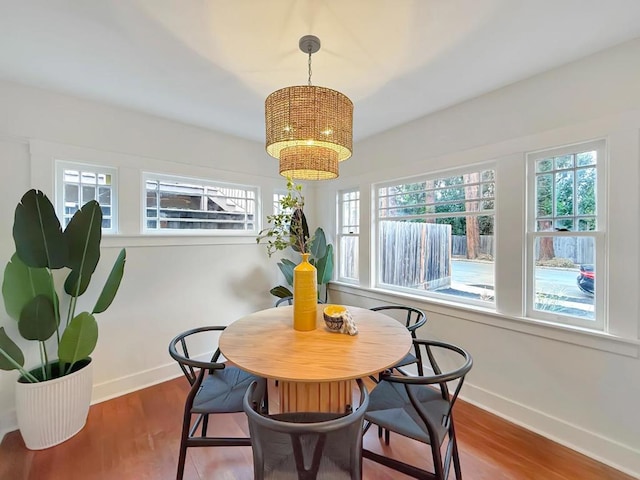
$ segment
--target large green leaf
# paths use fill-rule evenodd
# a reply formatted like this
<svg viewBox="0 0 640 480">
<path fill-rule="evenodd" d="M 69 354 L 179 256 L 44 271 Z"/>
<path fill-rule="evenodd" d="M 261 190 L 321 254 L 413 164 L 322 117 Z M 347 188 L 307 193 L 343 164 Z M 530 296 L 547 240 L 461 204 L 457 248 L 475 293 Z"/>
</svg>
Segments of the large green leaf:
<svg viewBox="0 0 640 480">
<path fill-rule="evenodd" d="M 270 290 L 271 294 L 279 298 L 292 297 L 293 293 L 287 288 L 281 285 L 274 287 Z"/>
<path fill-rule="evenodd" d="M 67 263 L 68 251 L 66 242 L 53 206 L 44 193 L 32 189 L 27 192 L 16 207 L 13 230 L 13 237 L 15 242 L 17 254 L 25 264 L 31 267 L 47 267 L 53 269 L 63 268 Z"/>
<path fill-rule="evenodd" d="M 112 302 L 117 292 L 123 276 L 126 259 L 126 250 L 123 248 L 120 252 L 114 264 L 101 293 L 95 305 L 92 313 L 97 314 L 105 311 Z"/>
<path fill-rule="evenodd" d="M 309 229 L 306 217 L 302 209 L 298 208 L 292 214 L 290 226 L 290 237 L 296 237 L 297 239 L 291 246 L 296 252 L 300 252 L 299 244 L 306 244 L 309 237 Z"/>
<path fill-rule="evenodd" d="M 93 200 L 86 203 L 81 209 L 76 212 L 65 230 L 64 234 L 69 250 L 67 265 L 72 271 L 66 279 L 64 287 L 66 293 L 74 297 L 82 295 L 88 286 L 92 275 L 98 263 L 100 256 L 101 226 L 102 222 L 102 211 L 97 201 Z"/>
<path fill-rule="evenodd" d="M 17 369 L 16 364 L 23 366 L 24 364 L 24 355 L 20 349 L 8 336 L 5 331 L 4 327 L 0 327 L 0 369 L 5 370 L 10 370 Z M 13 362 L 8 359 L 7 356 L 11 358 Z"/>
<path fill-rule="evenodd" d="M 293 286 L 293 271 L 296 265 L 296 264 L 291 261 L 284 258 L 277 264 L 284 276 L 288 284 L 289 285 Z"/>
<path fill-rule="evenodd" d="M 315 232 L 310 247 L 310 252 L 317 261 L 322 258 L 326 255 L 327 246 L 325 233 L 322 228 L 318 227 Z"/>
<path fill-rule="evenodd" d="M 98 326 L 94 316 L 87 312 L 83 312 L 71 320 L 69 325 L 65 330 L 58 347 L 58 355 L 60 362 L 72 364 L 81 359 L 88 357 L 93 351 L 97 343 L 98 335 Z"/>
<path fill-rule="evenodd" d="M 37 295 L 45 295 L 49 297 L 56 306 L 58 304 L 57 297 L 52 284 L 52 278 L 49 272 L 46 268 L 29 268 L 19 257 L 15 253 L 5 268 L 2 289 L 2 293 L 6 310 L 10 317 L 18 321 L 21 313 L 25 305 Z"/>
<path fill-rule="evenodd" d="M 56 331 L 58 326 L 56 318 L 54 305 L 50 297 L 46 295 L 37 295 L 26 304 L 21 313 L 18 323 L 18 329 L 23 338 L 30 340 L 44 341 L 51 337 Z"/>
<path fill-rule="evenodd" d="M 318 260 L 316 265 L 317 273 L 317 279 L 318 285 L 325 284 L 329 282 L 332 278 L 333 274 L 333 246 L 329 244 L 326 249 L 326 253 L 323 257 Z"/>
</svg>

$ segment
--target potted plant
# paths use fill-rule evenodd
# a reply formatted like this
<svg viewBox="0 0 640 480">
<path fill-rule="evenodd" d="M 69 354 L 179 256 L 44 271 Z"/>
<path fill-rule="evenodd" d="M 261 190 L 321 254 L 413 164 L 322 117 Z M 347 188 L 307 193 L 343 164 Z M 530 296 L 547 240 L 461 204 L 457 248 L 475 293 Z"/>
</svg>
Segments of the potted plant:
<svg viewBox="0 0 640 480">
<path fill-rule="evenodd" d="M 50 200 L 41 191 L 29 190 L 16 207 L 13 230 L 16 251 L 4 270 L 2 293 L 7 313 L 16 321 L 18 331 L 24 339 L 38 342 L 40 362 L 36 368 L 26 369 L 23 351 L 7 334 L 4 327 L 0 327 L 0 370 L 18 370 L 20 374 L 16 388 L 16 410 L 19 427 L 26 445 L 29 449 L 41 449 L 58 444 L 76 434 L 85 424 L 91 398 L 92 380 L 91 354 L 97 344 L 98 328 L 95 315 L 106 310 L 114 299 L 122 278 L 127 251 L 122 249 L 91 311 L 76 312 L 79 297 L 87 290 L 100 257 L 102 211 L 97 201 L 90 201 L 77 211 L 63 231 Z"/>
<path fill-rule="evenodd" d="M 295 184 L 291 179 L 287 179 L 287 194 L 279 201 L 281 209 L 279 213 L 267 216 L 270 227 L 262 230 L 257 238 L 257 242 L 266 241 L 267 253 L 270 257 L 277 251 L 281 251 L 290 247 L 296 252 L 309 254 L 309 263 L 315 267 L 317 272 L 317 285 L 319 290 L 324 284 L 324 302 L 327 298 L 326 284 L 331 280 L 333 273 L 333 245 L 327 244 L 324 230 L 319 227 L 315 230 L 314 235 L 310 237 L 308 225 L 304 212 L 304 197 L 302 193 L 302 186 Z M 283 257 L 278 265 L 289 286 L 293 286 L 295 262 Z M 293 296 L 292 292 L 287 286 L 279 285 L 270 290 L 271 294 L 279 298 Z M 321 293 L 318 289 L 318 299 Z"/>
</svg>

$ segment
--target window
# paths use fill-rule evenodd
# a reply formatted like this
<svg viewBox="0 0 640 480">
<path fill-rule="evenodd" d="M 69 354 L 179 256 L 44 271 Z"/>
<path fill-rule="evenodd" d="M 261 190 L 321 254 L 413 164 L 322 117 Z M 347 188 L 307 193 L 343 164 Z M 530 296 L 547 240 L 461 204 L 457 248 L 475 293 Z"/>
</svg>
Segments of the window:
<svg viewBox="0 0 640 480">
<path fill-rule="evenodd" d="M 527 299 L 527 316 L 551 321 L 600 329 L 604 328 L 602 280 L 602 261 L 605 257 L 604 247 L 604 227 L 601 215 L 604 183 L 602 177 L 605 142 L 592 142 L 585 144 L 540 152 L 528 155 L 528 185 L 529 189 L 528 232 L 529 289 Z"/>
<path fill-rule="evenodd" d="M 83 205 L 91 200 L 97 200 L 103 213 L 102 228 L 103 233 L 117 233 L 117 204 L 116 197 L 117 173 L 116 169 L 100 166 L 56 161 L 56 208 L 57 214 L 61 221 L 63 228 L 67 226 L 76 211 Z"/>
<path fill-rule="evenodd" d="M 281 202 L 287 195 L 286 191 L 277 191 L 273 193 L 273 209 L 272 209 L 274 216 L 282 213 L 286 213 L 286 210 L 290 210 L 289 208 L 283 209 L 281 203 Z"/>
<path fill-rule="evenodd" d="M 145 232 L 162 231 L 205 231 L 220 230 L 256 234 L 257 230 L 255 222 L 258 193 L 257 187 L 225 184 L 199 179 L 193 179 L 147 173 L 143 175 L 145 188 L 144 227 Z"/>
<path fill-rule="evenodd" d="M 360 193 L 358 189 L 339 192 L 338 196 L 338 275 L 339 279 L 349 281 L 357 281 L 359 277 L 358 273 L 359 265 L 359 252 L 360 204 Z"/>
<path fill-rule="evenodd" d="M 404 182 L 382 185 L 376 187 L 377 261 L 377 284 L 381 287 L 437 296 L 467 302 L 477 302 L 485 305 L 494 301 L 494 219 L 495 169 L 488 167 L 476 168 L 445 176 L 413 178 Z"/>
</svg>

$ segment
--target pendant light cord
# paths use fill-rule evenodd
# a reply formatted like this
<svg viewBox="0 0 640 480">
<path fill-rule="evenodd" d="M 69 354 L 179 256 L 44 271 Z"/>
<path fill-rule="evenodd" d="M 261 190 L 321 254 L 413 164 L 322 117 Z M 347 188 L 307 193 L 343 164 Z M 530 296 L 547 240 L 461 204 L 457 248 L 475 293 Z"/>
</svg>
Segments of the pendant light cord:
<svg viewBox="0 0 640 480">
<path fill-rule="evenodd" d="M 312 55 L 311 51 L 311 47 L 309 47 L 308 60 L 308 86 L 310 86 L 312 85 L 311 80 L 312 71 L 311 64 L 311 55 Z"/>
</svg>

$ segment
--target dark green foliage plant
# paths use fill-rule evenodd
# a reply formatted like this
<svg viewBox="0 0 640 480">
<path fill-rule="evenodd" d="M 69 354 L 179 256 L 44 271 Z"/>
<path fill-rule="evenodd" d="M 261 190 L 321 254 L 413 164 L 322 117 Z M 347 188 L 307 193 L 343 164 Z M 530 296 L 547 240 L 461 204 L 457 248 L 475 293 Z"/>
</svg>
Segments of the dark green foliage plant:
<svg viewBox="0 0 640 480">
<path fill-rule="evenodd" d="M 4 270 L 2 293 L 7 314 L 17 322 L 18 330 L 22 338 L 39 342 L 40 366 L 30 371 L 24 368 L 25 360 L 23 352 L 7 334 L 4 327 L 0 327 L 0 370 L 19 370 L 22 379 L 33 383 L 70 374 L 76 364 L 90 356 L 97 343 L 99 329 L 94 315 L 104 312 L 113 301 L 123 276 L 126 253 L 125 249 L 121 250 L 91 312 L 76 313 L 77 299 L 86 292 L 99 261 L 101 236 L 102 212 L 97 201 L 90 201 L 77 211 L 63 232 L 52 204 L 44 193 L 32 189 L 27 192 L 16 207 L 13 230 L 16 251 Z M 68 272 L 62 286 L 57 285 L 53 270 L 63 270 Z M 49 357 L 52 343 L 56 346 L 57 359 Z M 66 315 L 61 316 L 61 307 L 66 308 Z"/>
</svg>

